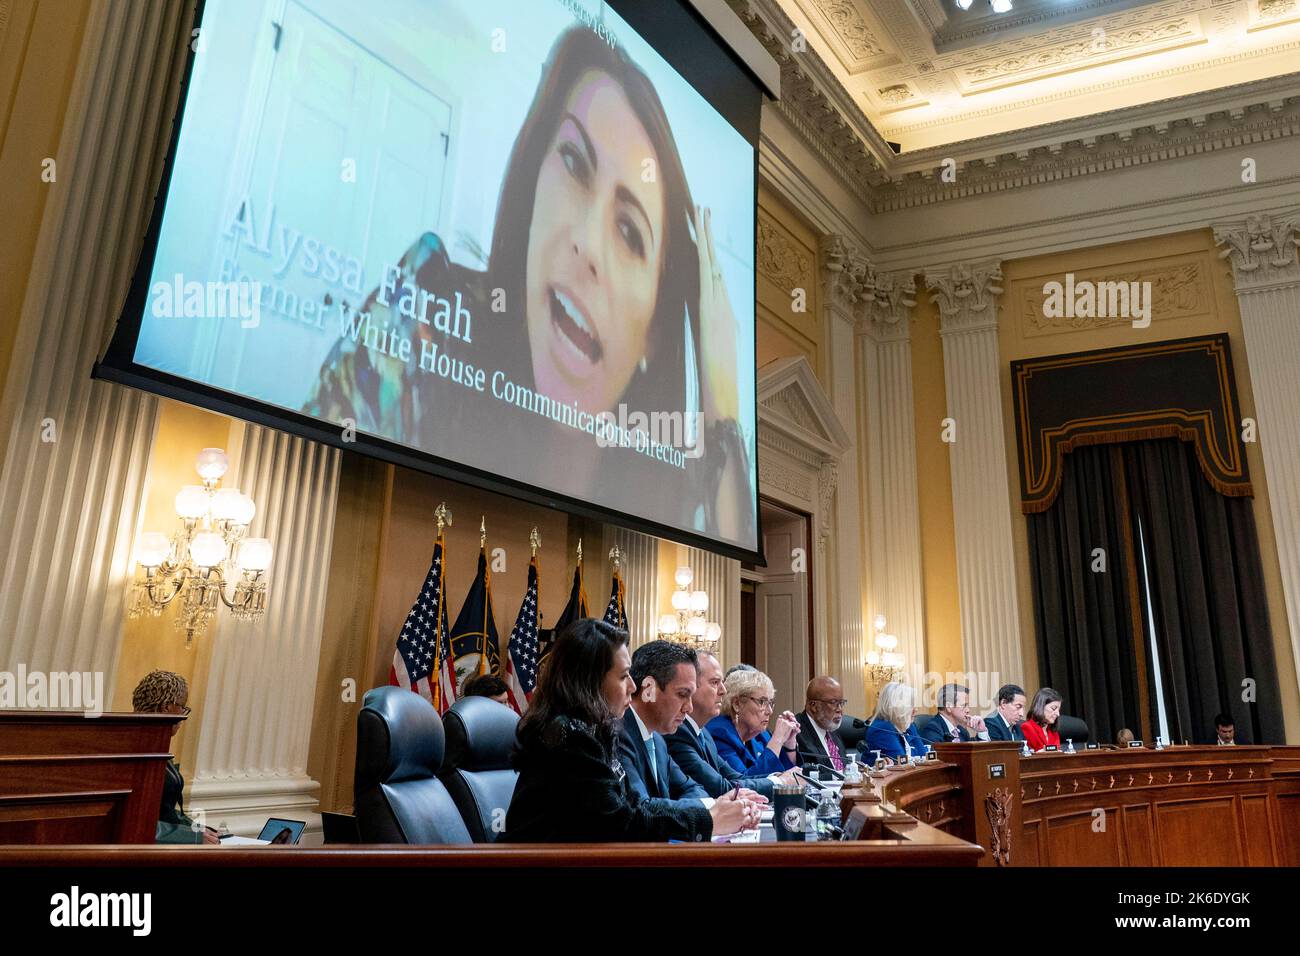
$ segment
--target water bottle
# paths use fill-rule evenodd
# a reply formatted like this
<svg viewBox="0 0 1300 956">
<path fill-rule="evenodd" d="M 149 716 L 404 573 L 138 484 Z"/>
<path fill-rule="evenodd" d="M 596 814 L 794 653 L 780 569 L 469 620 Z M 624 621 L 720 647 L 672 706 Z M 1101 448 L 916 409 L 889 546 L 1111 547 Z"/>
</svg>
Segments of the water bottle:
<svg viewBox="0 0 1300 956">
<path fill-rule="evenodd" d="M 834 831 L 838 829 L 840 818 L 840 807 L 834 789 L 828 788 L 821 791 L 820 801 L 816 813 L 816 840 L 821 841 L 834 839 Z"/>
</svg>

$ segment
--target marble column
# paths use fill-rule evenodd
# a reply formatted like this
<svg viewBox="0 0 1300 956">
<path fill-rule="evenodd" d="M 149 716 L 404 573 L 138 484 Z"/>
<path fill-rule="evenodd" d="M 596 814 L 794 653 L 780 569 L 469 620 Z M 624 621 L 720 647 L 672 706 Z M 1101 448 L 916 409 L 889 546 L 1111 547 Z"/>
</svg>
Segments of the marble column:
<svg viewBox="0 0 1300 956">
<path fill-rule="evenodd" d="M 863 666 L 865 655 L 863 616 L 864 592 L 863 554 L 865 538 L 863 530 L 860 479 L 862 456 L 855 336 L 870 289 L 870 267 L 859 249 L 843 236 L 825 236 L 820 249 L 828 317 L 824 324 L 828 338 L 826 387 L 835 412 L 851 441 L 839 463 L 830 463 L 823 471 L 823 494 L 833 496 L 833 559 L 828 563 L 832 574 L 833 615 L 827 672 L 841 681 L 851 705 L 859 710 L 865 705 L 866 692 Z"/>
<path fill-rule="evenodd" d="M 859 338 L 864 398 L 866 518 L 869 592 L 866 645 L 873 646 L 875 615 L 885 615 L 888 633 L 896 635 L 905 663 L 904 679 L 918 687 L 925 673 L 924 605 L 914 417 L 910 319 L 916 290 L 912 273 L 874 274 Z"/>
<path fill-rule="evenodd" d="M 269 573 L 268 611 L 259 623 L 237 622 L 223 612 L 211 635 L 212 649 L 190 807 L 204 812 L 209 826 L 225 822 L 234 833 L 254 834 L 270 815 L 309 820 L 312 830 L 320 825 L 316 810 L 320 785 L 306 773 L 338 488 L 340 451 L 251 423 L 242 427 L 242 440 L 234 443 L 230 485 L 252 496 L 259 507 L 249 534 L 269 538 L 276 550 Z"/>
<path fill-rule="evenodd" d="M 925 280 L 940 311 L 940 330 L 943 343 L 947 412 L 953 431 L 950 456 L 959 598 L 965 671 L 978 673 L 980 688 L 997 686 L 1001 681 L 1024 679 L 1010 510 L 1012 502 L 1007 468 L 1000 377 L 1002 367 L 997 330 L 998 296 L 1002 293 L 999 262 L 954 265 L 948 270 L 926 273 Z"/>
<path fill-rule="evenodd" d="M 1300 265 L 1296 248 L 1300 243 L 1300 208 L 1272 215 L 1263 214 L 1240 221 L 1213 224 L 1215 241 L 1224 247 L 1220 255 L 1230 261 L 1240 310 L 1252 391 L 1255 401 L 1260 451 L 1263 459 L 1282 580 L 1291 645 L 1296 667 L 1300 673 L 1300 390 L 1296 386 L 1297 364 L 1300 359 Z"/>
<path fill-rule="evenodd" d="M 150 395 L 90 378 L 91 367 L 110 336 L 136 263 L 175 100 L 182 62 L 183 4 L 144 0 L 138 3 L 97 3 L 91 8 L 56 156 L 58 174 L 49 191 L 20 315 L 6 319 L 18 325 L 0 411 L 3 455 L 0 473 L 0 670 L 21 663 L 32 669 L 105 672 L 108 701 L 122 632 L 133 541 L 140 522 L 149 454 L 156 428 L 158 401 Z"/>
</svg>

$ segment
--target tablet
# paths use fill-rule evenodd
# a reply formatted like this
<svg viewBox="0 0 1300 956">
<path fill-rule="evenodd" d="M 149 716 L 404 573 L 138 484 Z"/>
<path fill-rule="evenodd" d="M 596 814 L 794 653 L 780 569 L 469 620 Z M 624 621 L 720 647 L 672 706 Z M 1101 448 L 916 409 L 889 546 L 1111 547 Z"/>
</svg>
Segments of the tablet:
<svg viewBox="0 0 1300 956">
<path fill-rule="evenodd" d="M 298 821 L 276 818 L 270 818 L 263 827 L 258 838 L 267 841 L 272 844 L 285 844 L 290 845 L 297 844 L 305 827 L 305 821 Z"/>
</svg>

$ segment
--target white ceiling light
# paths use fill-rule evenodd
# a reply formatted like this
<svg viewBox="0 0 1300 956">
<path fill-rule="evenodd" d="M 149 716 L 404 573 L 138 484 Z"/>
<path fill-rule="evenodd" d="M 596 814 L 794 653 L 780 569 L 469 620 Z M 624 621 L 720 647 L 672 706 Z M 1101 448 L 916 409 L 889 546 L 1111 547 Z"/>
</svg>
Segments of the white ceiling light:
<svg viewBox="0 0 1300 956">
<path fill-rule="evenodd" d="M 1002 13 L 1011 12 L 1013 5 L 1012 0 L 990 0 L 991 7 L 994 13 Z"/>
</svg>

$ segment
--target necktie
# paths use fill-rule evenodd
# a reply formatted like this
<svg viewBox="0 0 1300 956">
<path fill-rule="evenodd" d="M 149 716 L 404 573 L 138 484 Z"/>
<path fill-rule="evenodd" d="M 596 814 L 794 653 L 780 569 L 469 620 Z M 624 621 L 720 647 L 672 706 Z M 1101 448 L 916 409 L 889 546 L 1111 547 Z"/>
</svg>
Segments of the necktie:
<svg viewBox="0 0 1300 956">
<path fill-rule="evenodd" d="M 960 734 L 960 727 L 954 727 L 951 732 L 951 740 L 954 742 L 960 742 L 961 737 Z"/>
<path fill-rule="evenodd" d="M 657 774 L 657 766 L 656 755 L 653 736 L 645 741 L 648 754 L 652 780 L 656 793 L 660 790 Z"/>
<path fill-rule="evenodd" d="M 833 767 L 836 771 L 842 771 L 844 767 L 839 749 L 832 737 L 828 735 L 826 739 L 828 753 Z"/>
</svg>

